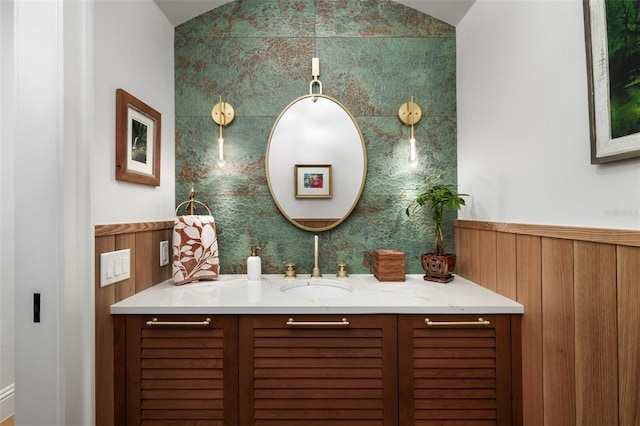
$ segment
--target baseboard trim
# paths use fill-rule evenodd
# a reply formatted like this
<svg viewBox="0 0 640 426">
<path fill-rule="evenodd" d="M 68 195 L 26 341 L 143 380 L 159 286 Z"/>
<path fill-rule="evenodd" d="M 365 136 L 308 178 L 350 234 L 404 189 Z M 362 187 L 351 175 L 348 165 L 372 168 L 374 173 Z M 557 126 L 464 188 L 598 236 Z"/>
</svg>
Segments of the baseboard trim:
<svg viewBox="0 0 640 426">
<path fill-rule="evenodd" d="M 0 390 L 0 422 L 5 420 L 14 414 L 14 403 L 15 385 L 11 383 L 10 385 Z"/>
</svg>

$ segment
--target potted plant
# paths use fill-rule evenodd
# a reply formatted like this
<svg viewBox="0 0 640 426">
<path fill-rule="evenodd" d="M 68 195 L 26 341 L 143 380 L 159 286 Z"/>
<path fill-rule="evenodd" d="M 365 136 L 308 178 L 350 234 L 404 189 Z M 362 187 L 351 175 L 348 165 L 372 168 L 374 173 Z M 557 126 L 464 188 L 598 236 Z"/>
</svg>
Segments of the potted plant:
<svg viewBox="0 0 640 426">
<path fill-rule="evenodd" d="M 406 209 L 406 213 L 408 217 L 417 210 L 423 207 L 430 207 L 431 217 L 435 227 L 435 245 L 434 252 L 421 255 L 422 266 L 425 272 L 424 280 L 446 283 L 452 281 L 453 277 L 452 273 L 455 267 L 456 259 L 456 254 L 446 254 L 442 228 L 443 214 L 446 209 L 451 209 L 460 210 L 461 206 L 465 205 L 465 201 L 462 197 L 468 194 L 458 194 L 451 185 L 438 183 L 434 184 L 426 183 L 417 188 L 418 192 L 417 196 Z"/>
</svg>

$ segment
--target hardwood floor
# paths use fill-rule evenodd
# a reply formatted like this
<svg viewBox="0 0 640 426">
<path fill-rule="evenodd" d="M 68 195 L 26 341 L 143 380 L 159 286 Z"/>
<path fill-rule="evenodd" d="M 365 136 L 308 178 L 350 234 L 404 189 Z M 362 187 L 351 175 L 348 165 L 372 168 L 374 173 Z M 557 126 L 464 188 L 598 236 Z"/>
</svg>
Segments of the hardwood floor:
<svg viewBox="0 0 640 426">
<path fill-rule="evenodd" d="M 0 426 L 14 426 L 14 416 L 12 416 L 10 417 L 4 421 L 0 423 Z"/>
</svg>

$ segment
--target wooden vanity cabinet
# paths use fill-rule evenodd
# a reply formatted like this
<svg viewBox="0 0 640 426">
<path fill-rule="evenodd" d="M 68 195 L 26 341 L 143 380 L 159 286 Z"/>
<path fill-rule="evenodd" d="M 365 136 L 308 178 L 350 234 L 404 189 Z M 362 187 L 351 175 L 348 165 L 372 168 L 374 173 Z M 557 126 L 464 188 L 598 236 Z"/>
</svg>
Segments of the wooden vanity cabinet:
<svg viewBox="0 0 640 426">
<path fill-rule="evenodd" d="M 508 426 L 521 424 L 520 404 L 513 404 L 520 394 L 516 378 L 519 374 L 518 362 L 520 315 L 504 315 L 444 316 L 407 315 L 398 317 L 398 336 L 399 416 L 401 425 L 429 426 L 434 425 L 463 426 Z"/>
<path fill-rule="evenodd" d="M 250 315 L 228 316 L 188 315 L 115 315 L 115 390 L 115 424 L 129 425 L 202 426 L 490 426 L 521 426 L 520 315 L 326 315 Z M 211 324 L 202 324 L 208 316 Z M 489 324 L 478 322 L 479 316 Z M 428 317 L 433 324 L 425 324 Z"/>
<path fill-rule="evenodd" d="M 185 315 L 128 315 L 122 317 L 118 316 L 116 329 L 124 330 L 124 334 L 116 334 L 116 424 L 152 426 L 156 425 L 173 426 L 228 426 L 237 425 L 238 418 L 237 395 L 237 316 Z"/>
<path fill-rule="evenodd" d="M 398 426 L 398 419 L 396 315 L 297 315 L 293 317 L 274 315 L 270 316 L 241 316 L 239 322 L 240 356 L 239 368 L 240 398 L 240 425 L 247 426 Z"/>
</svg>

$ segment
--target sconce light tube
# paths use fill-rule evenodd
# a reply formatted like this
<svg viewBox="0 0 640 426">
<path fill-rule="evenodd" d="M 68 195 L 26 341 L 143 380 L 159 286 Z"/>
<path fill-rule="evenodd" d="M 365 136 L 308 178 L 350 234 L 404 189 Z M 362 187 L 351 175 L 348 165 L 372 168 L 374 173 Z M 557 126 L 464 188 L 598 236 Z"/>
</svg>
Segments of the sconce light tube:
<svg viewBox="0 0 640 426">
<path fill-rule="evenodd" d="M 413 138 L 411 138 L 409 142 L 410 142 L 410 144 L 409 165 L 413 168 L 417 167 L 418 161 L 417 157 L 416 140 Z"/>
<path fill-rule="evenodd" d="M 218 139 L 218 160 L 217 162 L 218 166 L 222 167 L 226 164 L 226 160 L 224 156 L 224 137 L 223 139 L 222 137 Z"/>
<path fill-rule="evenodd" d="M 231 105 L 222 101 L 222 97 L 220 95 L 220 101 L 212 109 L 212 118 L 219 126 L 218 149 L 218 166 L 223 167 L 226 163 L 226 159 L 224 155 L 224 144 L 223 127 L 231 123 L 235 116 L 235 111 Z"/>
<path fill-rule="evenodd" d="M 411 96 L 411 100 L 401 106 L 398 114 L 401 121 L 406 125 L 410 125 L 410 137 L 409 144 L 410 142 L 409 151 L 409 164 L 412 168 L 416 167 L 418 163 L 416 141 L 414 131 L 414 126 L 421 118 L 422 112 L 419 106 L 413 102 L 413 96 Z"/>
</svg>

